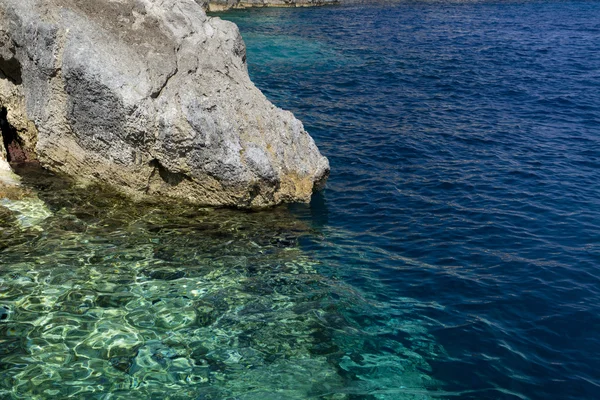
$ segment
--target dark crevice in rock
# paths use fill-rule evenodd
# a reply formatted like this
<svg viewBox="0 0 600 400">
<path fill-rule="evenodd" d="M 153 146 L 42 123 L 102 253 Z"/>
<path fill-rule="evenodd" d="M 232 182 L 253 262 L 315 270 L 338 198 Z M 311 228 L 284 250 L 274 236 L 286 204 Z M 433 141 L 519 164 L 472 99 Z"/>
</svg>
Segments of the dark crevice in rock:
<svg viewBox="0 0 600 400">
<path fill-rule="evenodd" d="M 155 99 L 159 97 L 168 84 L 171 78 L 177 74 L 178 72 L 178 68 L 176 68 L 174 72 L 172 74 L 168 75 L 163 84 L 158 90 L 151 94 L 151 98 Z"/>
<path fill-rule="evenodd" d="M 22 82 L 22 74 L 21 65 L 17 59 L 13 58 L 6 60 L 0 57 L 0 71 L 6 78 L 15 84 L 20 85 Z"/>
<path fill-rule="evenodd" d="M 49 76 L 50 78 L 54 78 L 58 76 L 62 72 L 62 68 L 57 68 L 53 70 L 52 71 Z"/>
<path fill-rule="evenodd" d="M 320 191 L 324 189 L 327 181 L 330 174 L 330 169 L 326 170 L 324 174 L 317 178 L 314 182 L 313 189 L 313 193 Z"/>
<path fill-rule="evenodd" d="M 155 159 L 150 161 L 149 165 L 154 168 L 154 169 L 149 177 L 146 192 L 147 193 L 149 192 L 151 183 L 154 176 L 158 173 L 163 182 L 170 186 L 176 186 L 180 183 L 185 180 L 191 180 L 191 178 L 184 174 L 180 173 L 176 173 L 169 171 L 161 164 L 159 160 Z"/>
<path fill-rule="evenodd" d="M 249 198 L 250 198 L 249 202 L 251 205 L 251 203 L 256 197 L 260 195 L 261 192 L 259 184 L 255 184 L 251 186 L 249 192 Z"/>
<path fill-rule="evenodd" d="M 256 198 L 260 196 L 261 197 L 265 198 L 266 193 L 263 193 L 263 188 L 262 188 L 260 183 L 256 183 L 252 184 L 249 188 L 247 201 L 245 203 L 242 207 L 252 207 L 254 202 Z M 271 196 L 266 196 L 269 197 Z"/>
<path fill-rule="evenodd" d="M 233 53 L 243 61 L 241 62 L 245 65 L 247 56 L 246 51 L 246 47 L 241 35 L 239 33 L 235 40 L 233 46 Z"/>
<path fill-rule="evenodd" d="M 30 160 L 26 152 L 22 146 L 22 142 L 17 132 L 16 128 L 11 125 L 8 120 L 8 112 L 6 107 L 2 107 L 0 110 L 0 128 L 5 149 L 7 153 L 7 161 L 14 163 L 20 163 L 30 161 Z"/>
</svg>

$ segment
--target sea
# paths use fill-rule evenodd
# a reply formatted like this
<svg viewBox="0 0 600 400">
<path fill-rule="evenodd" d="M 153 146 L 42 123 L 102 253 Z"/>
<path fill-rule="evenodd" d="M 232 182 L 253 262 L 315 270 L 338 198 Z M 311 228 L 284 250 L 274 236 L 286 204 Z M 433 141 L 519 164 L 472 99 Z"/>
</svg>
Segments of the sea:
<svg viewBox="0 0 600 400">
<path fill-rule="evenodd" d="M 600 399 L 600 1 L 438 1 L 353 2 L 317 8 L 260 8 L 212 14 L 236 23 L 246 43 L 248 70 L 253 81 L 275 105 L 294 112 L 331 162 L 331 175 L 324 191 L 314 194 L 311 202 L 258 211 L 200 208 L 182 204 L 135 203 L 100 188 L 80 188 L 42 171 L 18 170 L 36 200 L 2 200 L 0 210 L 0 399 L 327 399 L 331 400 L 452 399 Z"/>
</svg>

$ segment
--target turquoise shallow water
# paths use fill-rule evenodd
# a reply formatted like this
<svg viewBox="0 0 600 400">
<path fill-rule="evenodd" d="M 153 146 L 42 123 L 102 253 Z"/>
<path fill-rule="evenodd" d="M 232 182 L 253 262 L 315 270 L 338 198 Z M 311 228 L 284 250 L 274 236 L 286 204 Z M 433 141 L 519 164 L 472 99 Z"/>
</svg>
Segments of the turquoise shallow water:
<svg viewBox="0 0 600 400">
<path fill-rule="evenodd" d="M 238 23 L 248 47 L 249 71 L 254 81 L 274 102 L 299 116 L 331 162 L 332 172 L 326 191 L 315 195 L 310 205 L 296 205 L 260 212 L 199 209 L 180 204 L 133 204 L 98 188 L 78 188 L 38 171 L 20 171 L 32 196 L 0 202 L 0 399 L 452 399 L 596 399 L 600 380 L 599 306 L 600 216 L 600 2 L 515 2 L 386 2 L 297 10 L 258 9 L 221 15 Z"/>
<path fill-rule="evenodd" d="M 36 197 L 4 201 L 0 221 L 0 399 L 78 398 L 83 399 L 301 399 L 310 398 L 341 399 L 380 388 L 394 397 L 400 390 L 408 392 L 410 398 L 422 398 L 432 380 L 426 373 L 429 367 L 422 355 L 437 348 L 427 331 L 386 304 L 368 298 L 340 276 L 336 265 L 327 265 L 302 248 L 301 242 L 324 237 L 322 232 L 284 207 L 261 212 L 200 209 L 180 204 L 134 204 L 96 188 L 78 188 L 39 171 L 22 171 L 24 185 L 36 192 Z M 382 338 L 378 335 L 399 330 L 409 332 L 415 343 Z M 389 350 L 383 353 L 376 349 L 385 342 Z M 365 318 L 374 320 L 362 329 Z"/>
</svg>

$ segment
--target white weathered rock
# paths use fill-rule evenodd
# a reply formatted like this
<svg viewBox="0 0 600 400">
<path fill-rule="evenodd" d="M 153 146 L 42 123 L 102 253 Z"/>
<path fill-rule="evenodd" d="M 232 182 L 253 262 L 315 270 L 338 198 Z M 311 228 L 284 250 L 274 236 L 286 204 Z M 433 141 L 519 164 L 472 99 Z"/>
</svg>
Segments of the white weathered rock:
<svg viewBox="0 0 600 400">
<path fill-rule="evenodd" d="M 200 204 L 257 207 L 295 201 L 308 201 L 314 188 L 323 184 L 329 172 L 328 160 L 319 153 L 313 140 L 293 115 L 272 105 L 249 79 L 245 62 L 245 46 L 235 25 L 217 18 L 208 18 L 195 0 L 0 0 L 0 105 L 8 110 L 8 121 L 16 130 L 25 149 L 33 152 L 44 167 L 84 182 L 101 182 L 134 196 L 163 196 L 181 198 Z"/>
</svg>

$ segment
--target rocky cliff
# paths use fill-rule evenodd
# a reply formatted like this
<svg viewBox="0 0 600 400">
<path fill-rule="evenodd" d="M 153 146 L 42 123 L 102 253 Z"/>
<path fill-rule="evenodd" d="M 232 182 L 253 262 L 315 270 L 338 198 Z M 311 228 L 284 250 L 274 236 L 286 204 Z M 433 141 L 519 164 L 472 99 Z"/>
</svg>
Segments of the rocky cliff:
<svg viewBox="0 0 600 400">
<path fill-rule="evenodd" d="M 182 198 L 195 203 L 218 206 L 259 207 L 294 201 L 308 201 L 313 190 L 323 184 L 329 172 L 329 165 L 299 121 L 291 114 L 272 105 L 249 79 L 245 61 L 245 46 L 235 25 L 217 18 L 209 18 L 195 0 L 0 0 L 0 123 L 9 161 L 36 159 L 46 168 L 72 177 L 79 181 L 107 184 L 134 197 L 154 196 Z"/>
<path fill-rule="evenodd" d="M 205 10 L 210 11 L 222 11 L 232 9 L 239 9 L 255 7 L 300 7 L 321 6 L 331 4 L 336 4 L 340 3 L 340 0 L 197 0 L 198 3 L 202 5 Z"/>
</svg>

